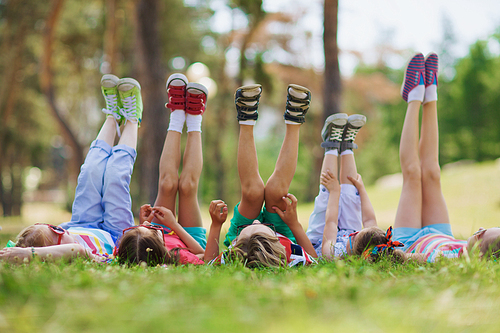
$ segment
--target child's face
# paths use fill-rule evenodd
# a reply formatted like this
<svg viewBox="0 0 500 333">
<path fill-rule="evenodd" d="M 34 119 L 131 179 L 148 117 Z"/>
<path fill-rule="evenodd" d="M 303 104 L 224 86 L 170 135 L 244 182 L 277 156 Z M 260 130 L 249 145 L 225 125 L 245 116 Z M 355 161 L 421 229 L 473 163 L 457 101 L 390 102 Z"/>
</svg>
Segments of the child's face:
<svg viewBox="0 0 500 333">
<path fill-rule="evenodd" d="M 490 245 L 496 242 L 500 239 L 500 228 L 491 228 L 487 229 L 481 228 L 472 235 L 472 236 L 468 238 L 467 243 L 467 249 L 469 252 L 473 249 L 474 245 L 478 244 L 479 249 L 482 254 L 486 253 Z"/>
<path fill-rule="evenodd" d="M 53 245 L 64 244 L 68 244 L 77 243 L 73 236 L 66 230 L 61 235 L 61 240 L 59 244 L 59 237 L 60 235 L 56 233 L 47 225 L 45 225 L 41 224 L 36 226 L 41 229 L 43 233 L 45 233 L 46 237 L 51 240 L 51 244 L 47 244 L 47 246 Z"/>
<path fill-rule="evenodd" d="M 238 236 L 237 238 L 240 239 L 244 238 L 248 238 L 254 234 L 257 233 L 262 233 L 268 235 L 272 237 L 276 237 L 276 233 L 270 228 L 265 225 L 263 225 L 260 221 L 256 220 L 252 223 L 253 224 L 244 228 Z"/>
</svg>

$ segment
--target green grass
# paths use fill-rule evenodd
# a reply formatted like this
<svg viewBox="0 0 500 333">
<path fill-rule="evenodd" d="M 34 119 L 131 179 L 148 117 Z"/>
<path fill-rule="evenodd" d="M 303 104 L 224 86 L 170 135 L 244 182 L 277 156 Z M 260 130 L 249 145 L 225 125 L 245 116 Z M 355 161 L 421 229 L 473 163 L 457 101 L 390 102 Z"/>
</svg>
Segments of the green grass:
<svg viewBox="0 0 500 333">
<path fill-rule="evenodd" d="M 302 267 L 284 270 L 251 270 L 236 266 L 216 267 L 131 268 L 78 261 L 71 264 L 34 263 L 21 266 L 0 265 L 0 332 L 92 332 L 96 331 L 117 332 L 260 332 L 401 332 L 497 332 L 500 322 L 497 312 L 500 305 L 500 267 L 497 262 L 468 261 L 460 260 L 442 260 L 435 264 L 421 265 L 415 264 L 399 265 L 383 262 L 371 265 L 361 260 L 320 264 L 314 267 Z M 498 226 L 500 218 L 500 167 L 498 163 L 490 162 L 443 170 L 443 191 L 447 200 L 454 232 L 464 237 L 480 226 Z M 23 226 L 37 221 L 59 223 L 70 218 L 59 207 L 27 205 L 23 219 L 1 219 L 0 245 L 13 237 Z M 378 185 L 368 189 L 380 223 L 384 227 L 393 223 L 400 188 Z M 301 221 L 306 223 L 313 204 L 301 204 L 299 213 Z"/>
</svg>

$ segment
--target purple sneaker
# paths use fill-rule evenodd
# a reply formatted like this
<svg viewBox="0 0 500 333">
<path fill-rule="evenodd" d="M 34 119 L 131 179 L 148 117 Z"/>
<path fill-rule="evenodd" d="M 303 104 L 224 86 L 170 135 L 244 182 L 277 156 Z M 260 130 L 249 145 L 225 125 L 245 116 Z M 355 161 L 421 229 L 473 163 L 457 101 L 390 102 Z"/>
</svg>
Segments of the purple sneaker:
<svg viewBox="0 0 500 333">
<path fill-rule="evenodd" d="M 402 87 L 401 88 L 401 94 L 404 100 L 408 102 L 408 95 L 413 89 L 419 85 L 424 85 L 425 67 L 424 57 L 420 52 L 412 57 L 406 69 Z"/>
<path fill-rule="evenodd" d="M 425 61 L 425 87 L 427 87 L 433 84 L 438 85 L 437 72 L 438 74 L 438 55 L 435 53 L 430 53 L 426 56 Z"/>
</svg>

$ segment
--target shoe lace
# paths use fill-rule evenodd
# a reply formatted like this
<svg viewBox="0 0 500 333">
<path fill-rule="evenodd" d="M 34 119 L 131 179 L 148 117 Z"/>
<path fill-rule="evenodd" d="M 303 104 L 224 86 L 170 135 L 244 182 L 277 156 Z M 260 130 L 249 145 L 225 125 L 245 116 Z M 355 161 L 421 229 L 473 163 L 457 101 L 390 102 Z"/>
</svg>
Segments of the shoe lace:
<svg viewBox="0 0 500 333">
<path fill-rule="evenodd" d="M 343 128 L 335 127 L 334 125 L 331 130 L 330 139 L 328 140 L 333 141 L 342 141 Z"/>
<path fill-rule="evenodd" d="M 348 127 L 345 134 L 344 141 L 348 141 L 352 142 L 354 141 L 356 136 L 360 129 L 361 128 Z"/>
<path fill-rule="evenodd" d="M 205 106 L 206 98 L 205 94 L 196 94 L 190 93 L 188 92 L 186 99 L 186 111 L 197 112 L 203 113 L 205 110 Z"/>
<path fill-rule="evenodd" d="M 136 96 L 130 96 L 123 99 L 122 100 L 123 108 L 119 111 L 126 120 L 133 121 L 131 120 L 137 121 L 136 106 Z"/>
<path fill-rule="evenodd" d="M 169 86 L 168 91 L 169 101 L 166 106 L 172 110 L 177 109 L 184 109 L 185 107 L 185 86 Z"/>
</svg>

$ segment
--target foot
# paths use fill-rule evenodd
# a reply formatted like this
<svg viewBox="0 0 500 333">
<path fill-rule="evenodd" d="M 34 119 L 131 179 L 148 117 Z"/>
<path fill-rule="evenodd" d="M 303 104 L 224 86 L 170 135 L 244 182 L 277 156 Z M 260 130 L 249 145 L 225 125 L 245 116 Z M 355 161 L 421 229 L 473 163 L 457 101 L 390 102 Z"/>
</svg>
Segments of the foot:
<svg viewBox="0 0 500 333">
<path fill-rule="evenodd" d="M 344 132 L 342 137 L 341 152 L 345 151 L 347 149 L 356 149 L 358 148 L 354 141 L 358 132 L 366 123 L 366 117 L 360 114 L 356 114 L 348 117 L 347 124 L 344 129 Z"/>
<path fill-rule="evenodd" d="M 289 84 L 287 91 L 288 92 L 287 97 L 286 109 L 284 115 L 285 120 L 289 122 L 294 123 L 300 124 L 305 122 L 305 115 L 309 108 L 311 96 L 309 89 L 295 84 Z"/>
<path fill-rule="evenodd" d="M 119 79 L 117 76 L 110 74 L 105 74 L 101 79 L 101 90 L 106 103 L 106 107 L 102 109 L 102 113 L 103 112 L 114 117 L 120 126 L 123 120 L 120 112 L 121 104 L 119 99 L 117 86 Z"/>
<path fill-rule="evenodd" d="M 168 103 L 164 105 L 172 111 L 175 110 L 185 110 L 186 98 L 186 87 L 189 81 L 186 76 L 182 74 L 177 73 L 169 76 L 166 85 L 168 96 Z"/>
<path fill-rule="evenodd" d="M 425 93 L 424 104 L 431 101 L 437 101 L 437 92 L 438 80 L 437 76 L 438 72 L 438 55 L 435 53 L 429 53 L 425 59 Z"/>
<path fill-rule="evenodd" d="M 259 101 L 262 91 L 262 85 L 256 84 L 239 87 L 235 93 L 235 104 L 237 111 L 237 120 L 242 121 L 252 120 L 254 121 L 258 119 L 258 111 Z"/>
<path fill-rule="evenodd" d="M 206 108 L 206 103 L 207 99 L 208 91 L 204 85 L 197 83 L 188 83 L 186 87 L 186 110 L 185 108 L 186 113 L 194 115 L 201 115 L 205 112 Z"/>
<path fill-rule="evenodd" d="M 424 58 L 422 54 L 418 52 L 410 61 L 406 69 L 404 78 L 403 83 L 401 89 L 401 94 L 404 100 L 408 102 L 415 100 L 423 101 L 424 97 L 425 89 L 424 83 L 425 69 Z"/>
<path fill-rule="evenodd" d="M 140 124 L 142 120 L 143 105 L 142 101 L 141 92 L 141 87 L 138 81 L 134 79 L 130 78 L 123 78 L 119 80 L 117 87 L 118 92 L 121 102 L 123 106 L 121 110 L 121 114 L 124 119 Z"/>
<path fill-rule="evenodd" d="M 324 142 L 320 145 L 327 150 L 336 149 L 340 150 L 344 128 L 346 126 L 348 119 L 348 115 L 344 113 L 336 113 L 329 116 L 325 121 L 322 131 L 322 137 Z"/>
</svg>

